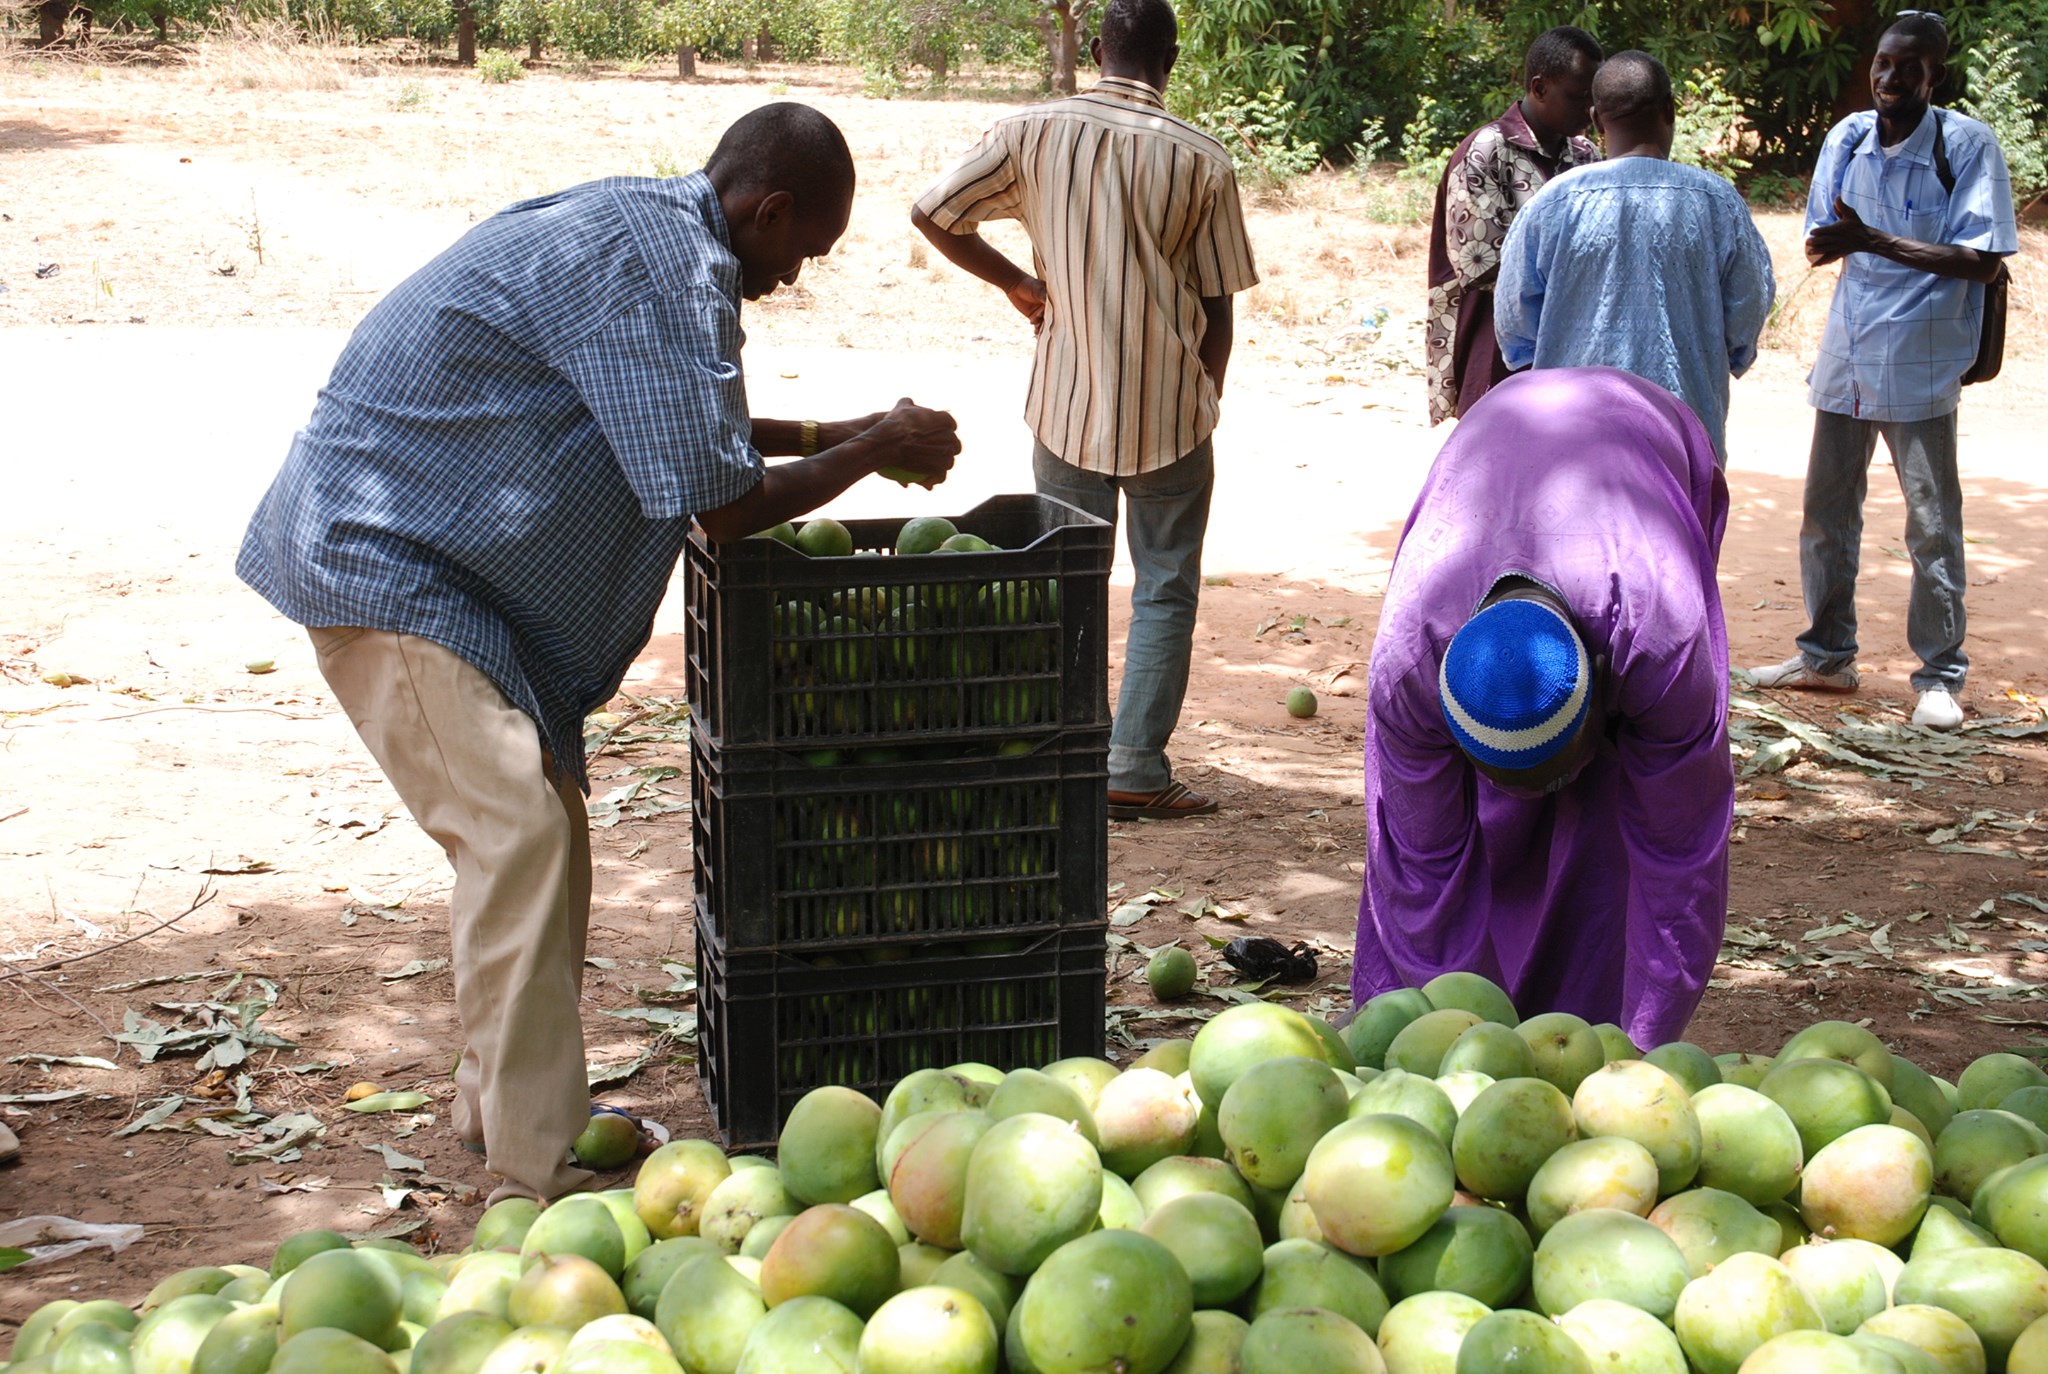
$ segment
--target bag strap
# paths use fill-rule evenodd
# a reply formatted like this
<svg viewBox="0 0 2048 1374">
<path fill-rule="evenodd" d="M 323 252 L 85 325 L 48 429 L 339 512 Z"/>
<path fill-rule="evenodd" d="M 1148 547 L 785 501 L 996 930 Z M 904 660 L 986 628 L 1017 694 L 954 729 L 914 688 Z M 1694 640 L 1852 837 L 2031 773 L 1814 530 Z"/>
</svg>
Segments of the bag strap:
<svg viewBox="0 0 2048 1374">
<path fill-rule="evenodd" d="M 1936 122 L 1932 151 L 1932 158 L 1935 174 L 1945 193 L 1951 197 L 1955 191 L 1956 179 L 1946 151 L 1943 113 L 1939 109 L 1931 111 Z"/>
</svg>

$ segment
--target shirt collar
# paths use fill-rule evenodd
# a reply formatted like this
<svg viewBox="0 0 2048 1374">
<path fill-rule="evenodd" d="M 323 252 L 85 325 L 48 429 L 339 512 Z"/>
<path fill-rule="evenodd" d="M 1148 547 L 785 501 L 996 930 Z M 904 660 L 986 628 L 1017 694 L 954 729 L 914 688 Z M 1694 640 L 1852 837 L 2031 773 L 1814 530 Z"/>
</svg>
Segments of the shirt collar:
<svg viewBox="0 0 2048 1374">
<path fill-rule="evenodd" d="M 729 228 L 715 188 L 704 171 L 698 170 L 683 177 L 679 188 L 685 198 L 694 204 L 703 223 L 714 235 L 718 242 L 730 251 L 731 245 Z"/>
<path fill-rule="evenodd" d="M 1920 123 L 1904 141 L 1894 155 L 1922 165 L 1932 165 L 1932 148 L 1937 119 L 1936 109 L 1930 104 Z M 1860 155 L 1882 158 L 1884 154 L 1881 144 L 1882 131 L 1881 118 L 1872 111 L 1872 123 L 1858 150 Z"/>
<path fill-rule="evenodd" d="M 1496 122 L 1500 129 L 1503 137 L 1508 143 L 1543 156 L 1542 147 L 1528 124 L 1517 100 L 1509 105 Z"/>
<path fill-rule="evenodd" d="M 1555 159 L 1545 152 L 1526 120 L 1518 100 L 1511 104 L 1495 122 L 1506 142 L 1527 152 L 1546 165 L 1553 165 L 1559 170 L 1598 159 L 1598 150 L 1581 135 L 1565 139 Z"/>
<path fill-rule="evenodd" d="M 1088 94 L 1100 94 L 1112 96 L 1163 111 L 1165 106 L 1162 94 L 1145 82 L 1126 78 L 1102 76 L 1090 90 Z"/>
</svg>

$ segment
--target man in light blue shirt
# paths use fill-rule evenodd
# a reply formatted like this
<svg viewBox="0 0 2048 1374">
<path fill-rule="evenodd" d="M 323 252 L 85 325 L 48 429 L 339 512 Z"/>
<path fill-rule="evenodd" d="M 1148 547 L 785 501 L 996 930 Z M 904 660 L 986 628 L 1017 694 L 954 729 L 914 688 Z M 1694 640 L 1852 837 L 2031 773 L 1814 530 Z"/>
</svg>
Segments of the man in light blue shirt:
<svg viewBox="0 0 2048 1374">
<path fill-rule="evenodd" d="M 1609 58 L 1593 81 L 1594 121 L 1606 147 L 1606 161 L 1570 170 L 1548 183 L 1517 216 L 1504 246 L 1495 302 L 1496 333 L 1504 359 L 1515 369 L 1596 366 L 1618 367 L 1672 391 L 1696 413 L 1725 467 L 1730 378 L 1749 369 L 1776 291 L 1769 256 L 1743 199 L 1727 181 L 1709 172 L 1668 161 L 1675 129 L 1675 103 L 1667 69 L 1646 53 L 1631 50 Z"/>
<path fill-rule="evenodd" d="M 1934 729 L 1955 729 L 1963 723 L 1965 559 L 1956 442 L 1960 386 L 1977 355 L 1987 284 L 2018 245 L 2009 179 L 1997 139 L 1984 124 L 1929 102 L 1946 73 L 1948 32 L 1937 15 L 1913 11 L 1885 31 L 1871 66 L 1874 110 L 1850 115 L 1829 132 L 1809 194 L 1806 254 L 1811 264 L 1843 263 L 1809 389 L 1816 415 L 1800 540 L 1802 581 L 1810 627 L 1797 640 L 1798 656 L 1753 672 L 1757 685 L 1851 693 L 1857 688 L 1855 589 L 1868 469 L 1878 436 L 1886 441 L 1907 505 L 1906 543 L 1914 566 L 1906 637 L 1922 666 L 1910 678 L 1918 696 L 1913 722 Z"/>
</svg>

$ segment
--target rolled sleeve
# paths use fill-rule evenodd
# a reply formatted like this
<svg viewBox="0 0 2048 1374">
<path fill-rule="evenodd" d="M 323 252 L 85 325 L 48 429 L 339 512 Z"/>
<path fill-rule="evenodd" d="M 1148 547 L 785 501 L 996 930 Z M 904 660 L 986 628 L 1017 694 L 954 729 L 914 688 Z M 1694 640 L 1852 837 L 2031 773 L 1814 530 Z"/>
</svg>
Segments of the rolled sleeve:
<svg viewBox="0 0 2048 1374">
<path fill-rule="evenodd" d="M 1019 218 L 1022 204 L 1022 189 L 1007 129 L 1000 124 L 916 200 L 915 207 L 946 232 L 965 235 L 987 220 Z"/>
<path fill-rule="evenodd" d="M 619 316 L 575 347 L 560 364 L 602 431 L 646 517 L 659 520 L 715 509 L 741 497 L 761 480 L 764 465 L 750 442 L 751 426 L 739 356 L 739 330 L 736 306 L 713 289 L 644 302 Z"/>
</svg>

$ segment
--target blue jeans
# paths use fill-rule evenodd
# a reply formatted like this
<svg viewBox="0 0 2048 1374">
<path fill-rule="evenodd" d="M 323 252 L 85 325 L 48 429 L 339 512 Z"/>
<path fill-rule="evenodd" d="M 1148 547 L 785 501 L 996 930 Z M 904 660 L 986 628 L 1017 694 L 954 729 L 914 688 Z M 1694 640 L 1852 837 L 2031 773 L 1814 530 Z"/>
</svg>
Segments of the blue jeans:
<svg viewBox="0 0 2048 1374">
<path fill-rule="evenodd" d="M 1818 410 L 1805 489 L 1800 545 L 1803 593 L 1811 625 L 1796 642 L 1806 663 L 1818 672 L 1835 672 L 1852 664 L 1857 652 L 1855 591 L 1869 466 L 1880 434 L 1884 438 L 1898 476 L 1907 509 L 1905 541 L 1913 566 L 1907 625 L 1908 643 L 1923 665 L 1910 677 L 1915 690 L 1943 687 L 1959 692 L 1966 678 L 1965 553 L 1958 468 L 1956 412 L 1913 422 L 1880 422 Z"/>
<path fill-rule="evenodd" d="M 1064 501 L 1114 525 L 1118 517 L 1118 492 L 1128 511 L 1127 542 L 1135 571 L 1122 681 L 1109 747 L 1108 786 L 1111 790 L 1149 794 L 1165 788 L 1173 776 L 1164 748 L 1176 724 L 1186 692 L 1201 580 L 1200 562 L 1213 482 L 1212 444 L 1208 439 L 1170 466 L 1137 476 L 1112 477 L 1074 467 L 1034 441 L 1034 474 L 1038 492 Z"/>
</svg>

